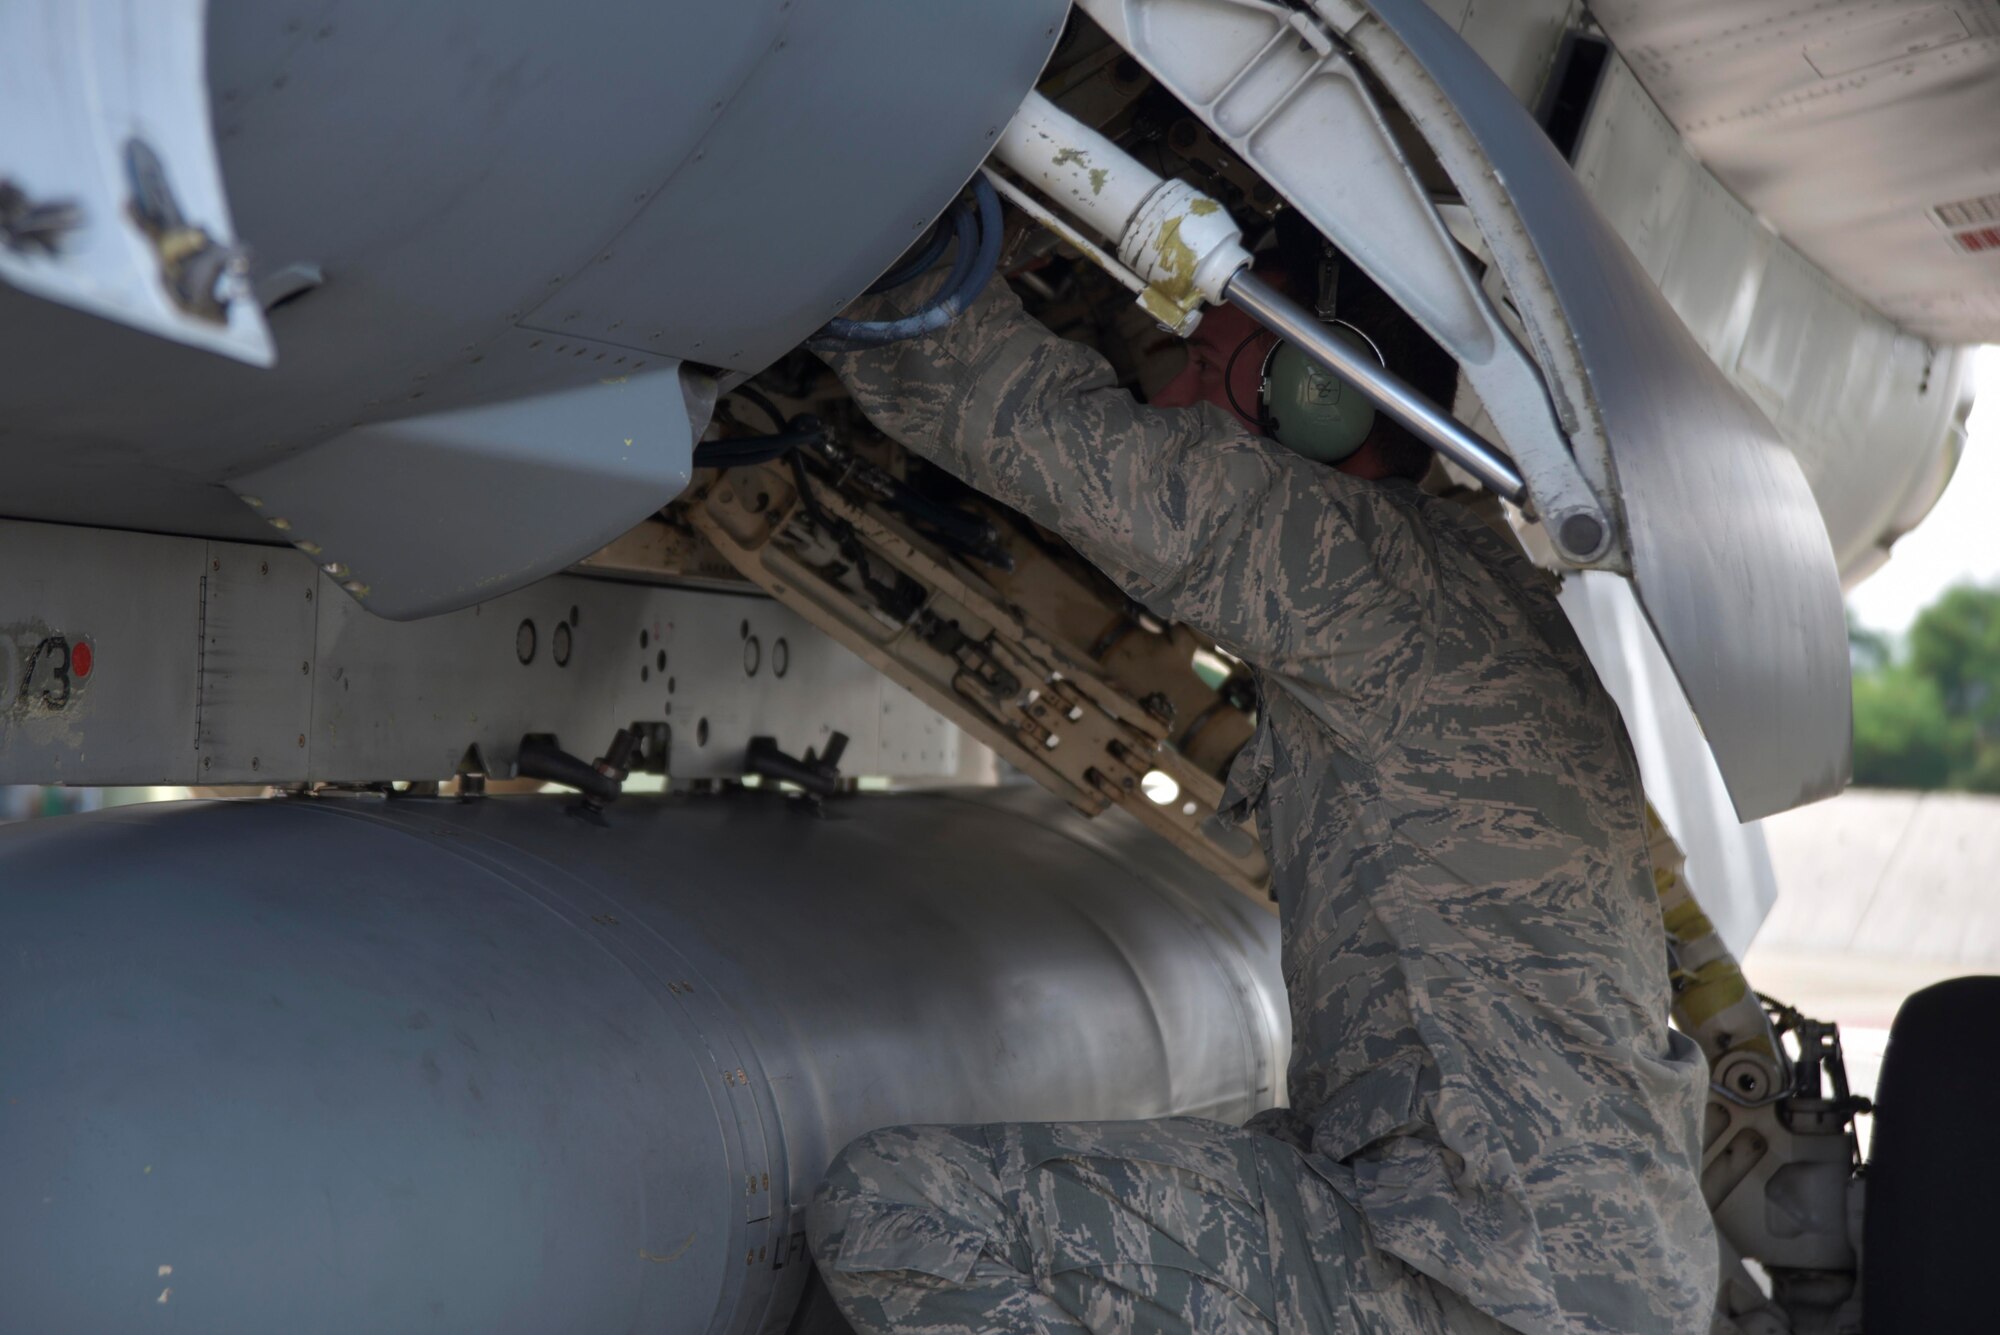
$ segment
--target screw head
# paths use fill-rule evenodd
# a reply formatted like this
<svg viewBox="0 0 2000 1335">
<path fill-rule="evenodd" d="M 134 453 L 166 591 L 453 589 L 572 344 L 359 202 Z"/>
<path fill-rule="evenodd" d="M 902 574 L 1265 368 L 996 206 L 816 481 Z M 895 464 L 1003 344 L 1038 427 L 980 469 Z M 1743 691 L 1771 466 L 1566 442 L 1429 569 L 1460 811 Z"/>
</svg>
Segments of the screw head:
<svg viewBox="0 0 2000 1335">
<path fill-rule="evenodd" d="M 1559 523 L 1556 536 L 1565 553 L 1573 559 L 1582 560 L 1594 559 L 1601 554 L 1607 536 L 1603 522 L 1595 515 L 1578 512 L 1564 517 Z"/>
</svg>

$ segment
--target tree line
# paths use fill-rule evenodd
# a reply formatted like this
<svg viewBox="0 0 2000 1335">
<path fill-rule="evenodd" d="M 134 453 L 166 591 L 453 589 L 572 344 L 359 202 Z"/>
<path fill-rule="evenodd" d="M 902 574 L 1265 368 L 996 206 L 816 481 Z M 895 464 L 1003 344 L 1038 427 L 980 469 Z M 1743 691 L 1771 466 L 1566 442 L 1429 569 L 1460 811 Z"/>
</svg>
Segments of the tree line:
<svg viewBox="0 0 2000 1335">
<path fill-rule="evenodd" d="M 1963 585 L 1951 588 L 1918 615 L 1902 645 L 1850 622 L 1850 645 L 1854 671 L 1854 780 L 1855 786 L 1962 790 L 2000 794 L 2000 588 Z"/>
</svg>

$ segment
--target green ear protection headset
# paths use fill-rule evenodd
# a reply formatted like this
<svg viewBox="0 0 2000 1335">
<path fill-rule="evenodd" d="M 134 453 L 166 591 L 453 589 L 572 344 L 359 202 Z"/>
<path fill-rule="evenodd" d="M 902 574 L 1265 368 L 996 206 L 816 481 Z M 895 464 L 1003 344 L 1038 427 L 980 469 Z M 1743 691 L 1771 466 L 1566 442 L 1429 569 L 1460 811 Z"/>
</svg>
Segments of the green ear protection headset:
<svg viewBox="0 0 2000 1335">
<path fill-rule="evenodd" d="M 1256 413 L 1245 412 L 1234 393 L 1233 374 L 1238 357 L 1263 330 L 1255 330 L 1238 345 L 1225 368 L 1224 383 L 1231 405 L 1242 415 L 1253 419 L 1262 433 L 1304 457 L 1330 466 L 1351 457 L 1364 443 L 1375 421 L 1376 408 L 1359 390 L 1313 362 L 1289 341 L 1275 341 L 1262 363 Z M 1358 350 L 1366 349 L 1381 364 L 1387 366 L 1379 347 L 1358 328 L 1347 321 L 1328 321 L 1338 337 Z"/>
</svg>

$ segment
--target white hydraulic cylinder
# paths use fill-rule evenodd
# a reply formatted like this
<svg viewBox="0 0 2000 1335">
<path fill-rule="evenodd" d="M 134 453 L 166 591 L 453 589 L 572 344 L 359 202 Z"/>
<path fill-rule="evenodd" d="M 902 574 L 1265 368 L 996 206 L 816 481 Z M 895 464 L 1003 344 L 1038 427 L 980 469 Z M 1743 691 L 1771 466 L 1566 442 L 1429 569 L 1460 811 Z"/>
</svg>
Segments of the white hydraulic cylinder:
<svg viewBox="0 0 2000 1335">
<path fill-rule="evenodd" d="M 1045 196 L 1110 240 L 1119 240 L 1147 197 L 1161 185 L 1161 177 L 1145 168 L 1104 135 L 1069 116 L 1038 92 L 1030 92 L 1017 114 L 1003 132 L 995 151 L 1004 163 L 1043 192 Z"/>
<path fill-rule="evenodd" d="M 995 157 L 1085 224 L 1117 244 L 1118 260 L 1146 283 L 1138 301 L 1165 327 L 1184 337 L 1194 331 L 1203 301 L 1235 304 L 1332 374 L 1354 385 L 1384 412 L 1437 451 L 1466 468 L 1489 489 L 1512 502 L 1527 502 L 1525 482 L 1508 457 L 1386 368 L 1360 356 L 1303 307 L 1249 270 L 1250 256 L 1241 243 L 1241 233 L 1225 207 L 1187 182 L 1159 177 L 1102 134 L 1076 120 L 1039 93 L 1031 92 L 995 147 Z M 1602 524 L 1583 547 L 1603 544 Z"/>
<path fill-rule="evenodd" d="M 1250 260 L 1233 219 L 1222 205 L 1186 182 L 1160 178 L 1102 134 L 1076 120 L 1040 94 L 1031 92 L 1000 138 L 995 153 L 999 160 L 1042 192 L 1050 201 L 1117 245 L 1119 260 L 1148 283 L 1139 301 L 1166 326 L 1184 335 L 1192 331 L 1203 301 L 1222 302 L 1230 278 Z"/>
</svg>

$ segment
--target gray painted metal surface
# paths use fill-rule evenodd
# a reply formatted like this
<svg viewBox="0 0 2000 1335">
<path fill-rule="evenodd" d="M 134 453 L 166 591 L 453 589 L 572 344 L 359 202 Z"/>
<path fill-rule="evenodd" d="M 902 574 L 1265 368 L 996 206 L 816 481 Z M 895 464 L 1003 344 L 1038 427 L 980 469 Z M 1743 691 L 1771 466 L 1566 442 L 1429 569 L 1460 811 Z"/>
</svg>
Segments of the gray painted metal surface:
<svg viewBox="0 0 2000 1335">
<path fill-rule="evenodd" d="M 1348 196 L 1345 181 L 1273 169 L 1263 149 L 1285 159 L 1287 143 L 1256 118 L 1233 125 L 1230 107 L 1267 109 L 1277 90 L 1307 87 L 1315 40 L 1336 32 L 1371 71 L 1435 152 L 1489 248 L 1577 463 L 1602 499 L 1616 506 L 1614 553 L 1622 552 L 1642 605 L 1711 744 L 1739 816 L 1747 820 L 1836 792 L 1848 778 L 1851 724 L 1844 613 L 1827 532 L 1797 462 L 1766 418 L 1712 363 L 1508 87 L 1423 0 L 1319 0 L 1311 17 L 1257 0 L 1200 0 L 1168 6 L 1143 0 L 1084 0 L 1089 11 L 1175 90 L 1314 220 L 1364 216 L 1369 201 Z M 1330 125 L 1360 123 L 1335 100 L 1291 137 L 1325 136 Z M 1534 454 L 1500 422 L 1502 435 L 1535 489 Z M 1273 41 L 1274 24 L 1299 32 L 1297 43 Z M 1408 305 L 1412 298 L 1387 276 L 1377 276 Z M 1422 228 L 1442 232 L 1426 205 Z"/>
<path fill-rule="evenodd" d="M 14 0 L 0 8 L 0 181 L 17 191 L 27 214 L 0 223 L 0 279 L 28 293 L 166 338 L 259 365 L 269 365 L 274 348 L 260 308 L 240 274 L 229 274 L 221 309 L 192 311 L 176 301 L 163 277 L 163 252 L 133 209 L 129 145 L 139 140 L 187 226 L 203 233 L 218 257 L 237 247 L 212 133 L 203 61 L 205 0 Z M 192 238 L 176 239 L 178 254 Z"/>
<path fill-rule="evenodd" d="M 619 727 L 660 724 L 671 730 L 670 766 L 675 779 L 739 776 L 750 738 L 769 735 L 795 756 L 838 730 L 850 736 L 845 773 L 936 780 L 959 772 L 958 729 L 791 612 L 766 598 L 560 576 L 459 612 L 412 622 L 391 622 L 366 611 L 299 552 L 278 548 L 0 520 L 0 783 L 135 784 L 256 784 L 447 779 L 474 746 L 492 775 L 509 775 L 523 733 L 547 732 L 585 759 L 599 754 Z"/>
<path fill-rule="evenodd" d="M 1849 668 L 1839 582 L 1825 528 L 1797 462 L 1764 415 L 1713 364 L 1520 105 L 1473 51 L 1420 0 L 1378 0 L 1343 26 L 1348 37 L 1432 142 L 1489 241 L 1554 391 L 1575 421 L 1573 439 L 1593 435 L 1609 450 L 1638 596 L 1713 749 L 1739 816 L 1752 819 L 1839 791 L 1848 778 L 1851 735 Z"/>
<path fill-rule="evenodd" d="M 258 257 L 254 280 L 314 265 L 325 280 L 268 313 L 279 363 L 263 372 L 0 288 L 0 467 L 7 515 L 251 540 L 272 534 L 219 484 L 354 431 L 491 404 L 517 404 L 686 361 L 754 371 L 791 347 L 888 267 L 969 177 L 1042 65 L 1066 7 L 1058 0 L 970 7 L 901 0 L 790 0 L 555 7 L 526 0 L 415 8 L 390 0 L 329 0 L 304 13 L 247 0 L 215 0 L 209 7 L 207 66 L 213 122 L 235 224 Z M 453 545 L 476 550 L 520 480 L 469 458 Z M 550 515 L 520 545 L 573 546 L 614 519 L 578 504 Z M 542 442 L 548 468 L 569 467 L 576 442 L 556 432 Z M 669 500 L 673 488 L 657 478 L 618 507 Z M 516 417 L 495 430 L 515 438 L 534 424 Z M 339 559 L 367 571 L 367 555 L 351 551 Z"/>
<path fill-rule="evenodd" d="M 2000 153 L 1995 150 L 1994 125 L 2000 122 L 2000 7 L 1987 0 L 1828 0 L 1803 6 L 1791 0 L 1597 0 L 1590 8 L 1643 84 L 1711 170 L 1804 254 L 1896 324 L 1938 341 L 1968 343 L 2000 339 Z"/>
<path fill-rule="evenodd" d="M 1435 209 L 1430 192 L 1398 142 L 1376 92 L 1345 46 L 1314 15 L 1265 0 L 1083 0 L 1083 8 L 1308 219 L 1394 297 L 1454 356 L 1554 536 L 1573 518 L 1578 536 L 1596 535 L 1582 550 L 1565 549 L 1569 560 L 1623 570 L 1625 557 L 1601 452 L 1571 448 L 1560 395 L 1553 403 L 1541 371 L 1478 283 Z"/>
<path fill-rule="evenodd" d="M 690 407 L 678 363 L 668 359 L 640 375 L 607 377 L 587 387 L 355 428 L 300 453 L 231 481 L 230 486 L 371 611 L 400 621 L 455 610 L 568 567 L 642 521 L 688 484 L 695 436 L 706 425 L 713 387 Z"/>
<path fill-rule="evenodd" d="M 1825 520 L 1843 578 L 1850 586 L 1882 563 L 1890 544 L 1921 520 L 1939 494 L 1964 443 L 1973 349 L 1935 345 L 1878 315 L 1785 240 L 1725 186 L 1654 102 L 1622 59 L 1611 58 L 1573 160 L 1581 182 L 1709 355 L 1774 423 L 1799 460 Z"/>
<path fill-rule="evenodd" d="M 783 1330 L 807 1271 L 799 1209 L 832 1152 L 858 1132 L 897 1122 L 1247 1115 L 1278 1097 L 1287 1036 L 1275 920 L 1128 824 L 1080 824 L 1047 795 L 1017 790 L 984 798 L 882 797 L 836 803 L 822 819 L 770 795 L 668 800 L 582 821 L 555 802 L 308 799 L 121 809 L 0 829 L 0 1032 L 0 1288 L 10 1330 L 148 1330 L 571 1332 Z"/>
<path fill-rule="evenodd" d="M 1710 746 L 1681 692 L 1628 582 L 1603 572 L 1582 572 L 1564 580 L 1559 600 L 1604 682 L 1619 705 L 1640 766 L 1646 796 L 1686 856 L 1686 880 L 1696 889 L 1702 909 L 1729 947 L 1741 957 L 1779 895 L 1762 823 L 1740 821 Z"/>
</svg>

